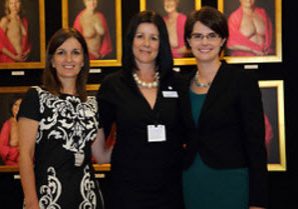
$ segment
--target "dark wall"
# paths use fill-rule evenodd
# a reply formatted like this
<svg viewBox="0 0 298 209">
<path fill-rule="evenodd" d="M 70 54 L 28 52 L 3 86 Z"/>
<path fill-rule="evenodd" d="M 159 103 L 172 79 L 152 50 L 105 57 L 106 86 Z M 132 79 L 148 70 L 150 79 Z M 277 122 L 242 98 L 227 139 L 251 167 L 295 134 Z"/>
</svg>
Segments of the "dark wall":
<svg viewBox="0 0 298 209">
<path fill-rule="evenodd" d="M 256 74 L 260 80 L 284 80 L 285 94 L 285 108 L 286 140 L 287 171 L 283 172 L 269 172 L 269 209 L 288 209 L 297 207 L 297 198 L 293 197 L 293 194 L 298 194 L 298 163 L 297 159 L 298 153 L 298 136 L 297 132 L 298 116 L 297 100 L 298 94 L 297 81 L 297 73 L 298 59 L 296 54 L 297 42 L 296 33 L 295 29 L 297 24 L 298 16 L 296 6 L 294 5 L 295 1 L 283 1 L 282 10 L 283 17 L 282 24 L 282 47 L 283 61 L 280 63 L 264 63 L 258 64 L 259 69 L 251 72 Z M 0 203 L 2 209 L 11 208 L 20 208 L 22 200 L 22 193 L 19 179 L 14 179 L 14 173 L 0 173 Z M 24 76 L 11 76 L 11 70 L 0 70 L 0 86 L 31 85 L 35 85 L 39 84 L 40 76 L 43 69 L 27 69 Z M 46 40 L 48 41 L 52 34 L 61 27 L 61 0 L 46 0 Z M 139 6 L 139 0 L 122 0 L 122 18 L 123 34 L 125 34 L 125 29 L 131 16 L 138 12 Z M 104 76 L 120 69 L 120 67 L 102 67 L 102 74 L 90 74 L 89 83 L 100 83 Z M 202 0 L 203 5 L 217 6 L 217 0 Z M 182 71 L 188 70 L 191 66 L 181 67 Z M 244 65 L 239 64 L 242 68 Z"/>
</svg>

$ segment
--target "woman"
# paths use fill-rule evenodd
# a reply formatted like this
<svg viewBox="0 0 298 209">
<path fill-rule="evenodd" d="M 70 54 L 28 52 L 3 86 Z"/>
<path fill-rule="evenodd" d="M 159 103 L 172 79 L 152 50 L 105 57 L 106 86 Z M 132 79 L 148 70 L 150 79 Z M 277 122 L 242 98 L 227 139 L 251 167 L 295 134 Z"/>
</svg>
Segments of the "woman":
<svg viewBox="0 0 298 209">
<path fill-rule="evenodd" d="M 19 109 L 19 107 L 22 101 L 22 98 L 17 97 L 12 103 L 10 107 L 11 117 L 7 120 L 4 123 L 1 130 L 0 135 L 0 153 L 3 161 L 5 165 L 9 165 L 16 166 L 18 165 L 19 150 L 18 145 L 19 147 L 18 127 L 17 120 L 17 116 Z"/>
<path fill-rule="evenodd" d="M 22 185 L 24 193 L 26 209 L 53 208 L 103 208 L 102 197 L 95 178 L 91 160 L 92 153 L 98 163 L 109 162 L 110 150 L 104 150 L 104 135 L 97 116 L 97 103 L 95 97 L 88 97 L 85 87 L 87 80 L 89 68 L 89 59 L 86 43 L 82 35 L 74 29 L 62 29 L 54 34 L 49 43 L 47 52 L 46 67 L 43 73 L 43 86 L 30 88 L 23 101 L 18 115 L 20 142 L 20 152 L 19 165 Z"/>
<path fill-rule="evenodd" d="M 151 209 L 183 209 L 181 176 L 182 172 L 181 164 L 182 154 L 183 124 L 181 118 L 182 111 L 179 111 L 179 96 L 172 70 L 173 64 L 166 26 L 161 16 L 152 11 L 143 11 L 134 16 L 131 20 L 126 37 L 122 62 L 123 70 L 109 76 L 105 78 L 99 90 L 98 97 L 99 111 L 106 134 L 108 135 L 112 125 L 115 121 L 117 132 L 116 141 L 111 159 L 110 194 L 107 202 L 110 209 L 138 209 L 142 208 Z"/>
<path fill-rule="evenodd" d="M 28 22 L 27 18 L 22 15 L 22 4 L 21 0 L 5 0 L 5 11 L 6 15 L 0 19 L 0 63 L 17 62 L 24 62 L 28 58 L 31 48 L 28 37 Z"/>
<path fill-rule="evenodd" d="M 227 43 L 228 48 L 231 56 L 263 56 L 275 54 L 272 48 L 272 23 L 265 9 L 255 6 L 255 0 L 239 0 L 240 4 L 239 8 L 232 13 L 228 19 L 228 23 L 230 36 Z"/>
<path fill-rule="evenodd" d="M 186 56 L 188 51 L 186 47 L 185 48 L 184 37 L 184 27 L 186 20 L 186 15 L 182 14 L 177 11 L 179 3 L 179 0 L 163 0 L 164 4 L 164 9 L 168 15 L 164 16 L 164 20 L 166 24 L 169 36 L 169 39 L 172 51 L 172 54 L 174 58 L 179 58 L 184 57 Z"/>
<path fill-rule="evenodd" d="M 104 59 L 112 50 L 112 45 L 107 23 L 105 18 L 103 14 L 97 11 L 96 11 L 98 0 L 83 0 L 84 6 L 85 4 L 85 9 L 79 13 L 75 19 L 73 27 L 82 33 L 87 43 L 89 54 L 91 60 Z"/>
<path fill-rule="evenodd" d="M 249 73 L 221 61 L 219 56 L 223 49 L 228 38 L 228 26 L 224 15 L 214 8 L 210 7 L 202 7 L 199 11 L 195 11 L 188 17 L 185 28 L 185 39 L 196 60 L 196 70 L 191 73 L 185 85 L 185 93 L 189 98 L 184 106 L 190 110 L 185 112 L 195 128 L 192 141 L 187 145 L 188 155 L 187 159 L 188 165 L 183 174 L 183 184 L 186 209 L 247 209 L 266 208 L 266 154 L 264 142 L 264 119 L 260 91 L 256 80 Z"/>
</svg>

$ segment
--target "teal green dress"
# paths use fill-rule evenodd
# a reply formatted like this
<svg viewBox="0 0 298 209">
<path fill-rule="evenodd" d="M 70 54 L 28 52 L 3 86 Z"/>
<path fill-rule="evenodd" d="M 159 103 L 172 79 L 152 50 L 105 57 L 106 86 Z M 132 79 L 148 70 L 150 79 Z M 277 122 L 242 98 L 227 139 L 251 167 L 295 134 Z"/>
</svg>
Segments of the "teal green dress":
<svg viewBox="0 0 298 209">
<path fill-rule="evenodd" d="M 210 167 L 203 162 L 198 152 L 191 167 L 183 172 L 183 189 L 185 205 L 185 209 L 248 209 L 248 169 L 244 168 L 238 169 L 215 169 Z M 192 108 L 192 115 L 197 127 L 198 125 L 198 120 L 206 95 L 207 94 L 197 94 L 191 91 L 190 92 L 190 97 Z"/>
</svg>

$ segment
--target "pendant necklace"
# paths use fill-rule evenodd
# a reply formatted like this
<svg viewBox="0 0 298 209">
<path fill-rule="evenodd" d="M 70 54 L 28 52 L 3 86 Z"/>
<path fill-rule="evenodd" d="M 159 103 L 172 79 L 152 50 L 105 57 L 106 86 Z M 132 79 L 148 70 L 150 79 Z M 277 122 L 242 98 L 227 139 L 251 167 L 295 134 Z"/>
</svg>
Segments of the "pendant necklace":
<svg viewBox="0 0 298 209">
<path fill-rule="evenodd" d="M 209 88 L 211 84 L 211 82 L 205 83 L 203 83 L 199 82 L 199 75 L 198 71 L 197 71 L 195 76 L 193 80 L 194 80 L 194 84 L 198 87 L 207 88 Z"/>
</svg>

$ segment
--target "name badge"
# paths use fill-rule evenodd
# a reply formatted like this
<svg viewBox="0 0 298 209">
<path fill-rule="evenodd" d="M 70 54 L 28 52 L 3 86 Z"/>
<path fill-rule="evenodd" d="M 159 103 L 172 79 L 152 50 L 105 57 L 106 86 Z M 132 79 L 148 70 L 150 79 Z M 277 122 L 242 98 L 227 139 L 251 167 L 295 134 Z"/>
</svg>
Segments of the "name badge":
<svg viewBox="0 0 298 209">
<path fill-rule="evenodd" d="M 165 126 L 163 125 L 148 125 L 147 128 L 148 142 L 162 142 L 166 141 L 166 135 Z"/>
<path fill-rule="evenodd" d="M 177 91 L 162 91 L 163 97 L 168 98 L 178 98 L 178 94 Z"/>
</svg>

